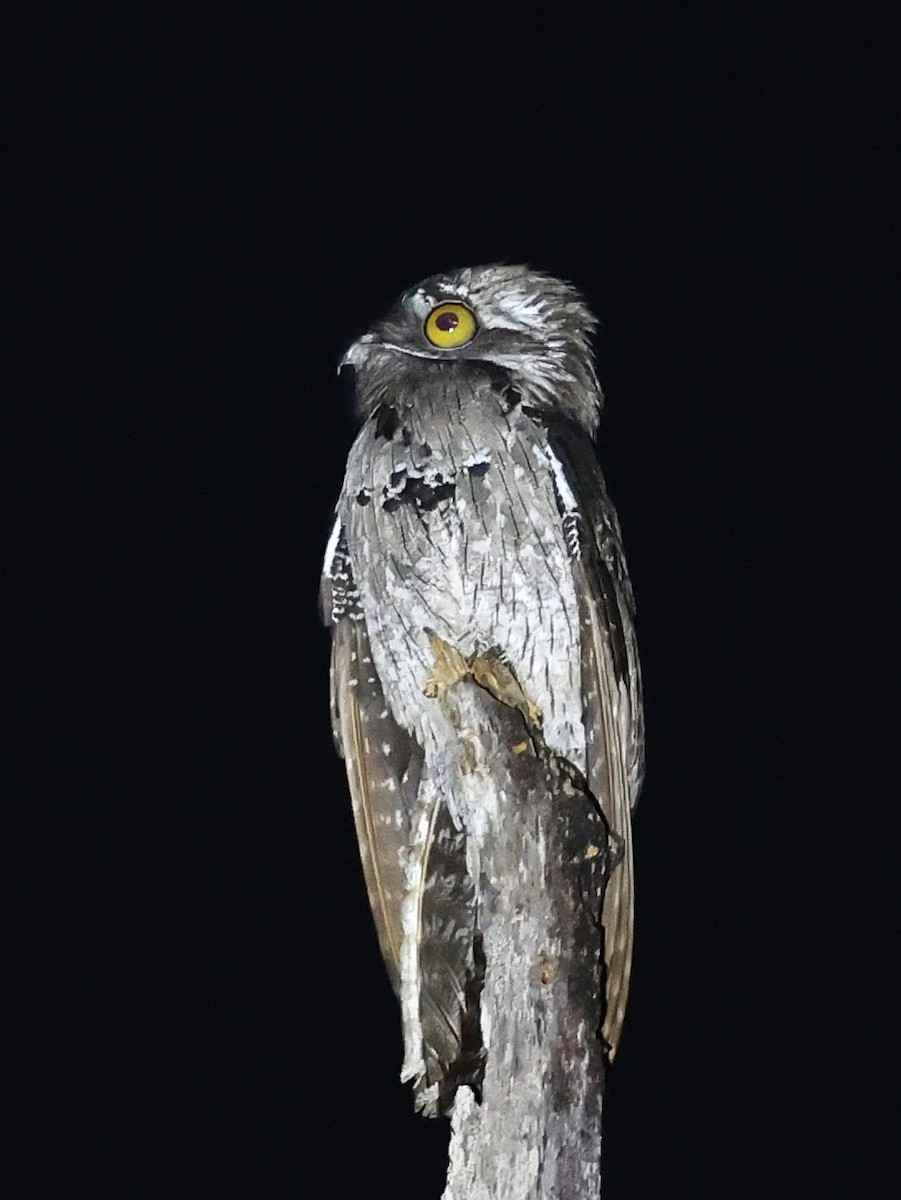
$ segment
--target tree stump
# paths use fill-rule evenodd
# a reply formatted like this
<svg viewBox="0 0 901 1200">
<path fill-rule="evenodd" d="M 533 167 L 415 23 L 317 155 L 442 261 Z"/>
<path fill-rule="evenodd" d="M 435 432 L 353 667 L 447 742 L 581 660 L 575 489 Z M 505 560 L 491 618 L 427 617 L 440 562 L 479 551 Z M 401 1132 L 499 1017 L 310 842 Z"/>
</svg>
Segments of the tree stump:
<svg viewBox="0 0 901 1200">
<path fill-rule="evenodd" d="M 486 1054 L 481 1103 L 467 1086 L 459 1087 L 454 1102 L 446 1200 L 586 1200 L 600 1195 L 601 1115 L 605 1061 L 600 1029 L 603 1015 L 602 938 L 599 917 L 610 861 L 606 825 L 598 807 L 575 768 L 550 754 L 519 709 L 501 701 L 470 677 L 457 682 L 443 694 L 463 745 L 471 810 L 464 819 L 478 876 L 478 926 L 483 939 L 485 975 L 480 1004 L 481 1033 Z"/>
</svg>

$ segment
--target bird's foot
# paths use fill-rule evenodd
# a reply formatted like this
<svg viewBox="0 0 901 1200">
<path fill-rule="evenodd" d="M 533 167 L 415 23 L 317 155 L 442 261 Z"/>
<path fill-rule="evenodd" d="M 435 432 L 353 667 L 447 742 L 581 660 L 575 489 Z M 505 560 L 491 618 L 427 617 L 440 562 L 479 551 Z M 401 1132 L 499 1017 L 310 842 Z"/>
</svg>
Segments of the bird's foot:
<svg viewBox="0 0 901 1200">
<path fill-rule="evenodd" d="M 426 696 L 432 698 L 443 696 L 450 687 L 471 675 L 469 664 L 460 652 L 435 633 L 429 633 L 429 640 L 434 657 L 434 661 L 431 673 L 422 690 Z"/>
<path fill-rule="evenodd" d="M 531 731 L 540 729 L 542 718 L 541 712 L 535 704 L 526 697 L 513 671 L 497 651 L 489 650 L 472 656 L 469 664 L 472 675 L 476 682 L 503 703 L 520 711 Z"/>
</svg>

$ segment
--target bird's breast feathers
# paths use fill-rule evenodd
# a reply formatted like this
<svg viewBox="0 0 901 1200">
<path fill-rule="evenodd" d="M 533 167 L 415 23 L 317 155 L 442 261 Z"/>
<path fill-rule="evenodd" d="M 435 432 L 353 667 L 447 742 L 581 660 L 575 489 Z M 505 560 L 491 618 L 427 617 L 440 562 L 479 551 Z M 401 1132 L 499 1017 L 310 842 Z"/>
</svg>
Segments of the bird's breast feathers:
<svg viewBox="0 0 901 1200">
<path fill-rule="evenodd" d="M 424 389 L 414 408 L 377 414 L 364 425 L 352 450 L 338 511 L 369 631 L 374 662 L 397 721 L 421 738 L 427 750 L 447 740 L 440 709 L 424 701 L 423 692 L 435 659 L 430 638 L 436 634 L 466 657 L 495 648 L 507 658 L 529 701 L 540 711 L 547 744 L 582 768 L 585 748 L 580 687 L 578 604 L 570 564 L 566 508 L 576 503 L 540 425 L 495 389 L 463 377 Z"/>
</svg>

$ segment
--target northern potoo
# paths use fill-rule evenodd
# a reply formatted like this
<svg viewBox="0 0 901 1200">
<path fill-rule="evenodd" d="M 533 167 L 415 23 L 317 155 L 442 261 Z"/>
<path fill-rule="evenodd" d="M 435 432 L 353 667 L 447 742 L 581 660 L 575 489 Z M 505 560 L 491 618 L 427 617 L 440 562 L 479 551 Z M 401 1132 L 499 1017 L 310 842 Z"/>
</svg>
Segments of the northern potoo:
<svg viewBox="0 0 901 1200">
<path fill-rule="evenodd" d="M 405 1044 L 404 1078 L 414 1080 L 419 1106 L 428 1113 L 444 1110 L 461 1080 L 478 1085 L 480 1062 L 478 996 L 484 965 L 479 931 L 479 796 L 469 784 L 459 732 L 441 700 L 443 689 L 465 674 L 522 713 L 526 731 L 577 773 L 603 814 L 616 853 L 603 901 L 606 1008 L 602 1034 L 611 1057 L 616 1051 L 629 987 L 633 912 L 631 817 L 643 774 L 643 724 L 632 598 L 617 522 L 592 446 L 602 401 L 588 340 L 595 321 L 572 286 L 524 267 L 487 266 L 432 277 L 404 294 L 386 318 L 352 345 L 341 363 L 354 369 L 361 430 L 351 450 L 324 563 L 322 612 L 333 633 L 332 694 L 335 738 L 347 768 L 364 870 L 383 955 L 401 1004 Z"/>
</svg>

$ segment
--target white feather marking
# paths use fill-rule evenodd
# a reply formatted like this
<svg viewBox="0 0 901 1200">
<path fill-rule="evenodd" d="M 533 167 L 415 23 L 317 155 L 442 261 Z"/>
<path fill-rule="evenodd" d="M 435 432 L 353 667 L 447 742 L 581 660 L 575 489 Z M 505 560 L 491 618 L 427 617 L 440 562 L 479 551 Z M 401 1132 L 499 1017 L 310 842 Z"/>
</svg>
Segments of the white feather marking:
<svg viewBox="0 0 901 1200">
<path fill-rule="evenodd" d="M 340 518 L 336 518 L 328 540 L 324 558 L 323 569 L 323 574 L 328 578 L 332 578 L 332 567 L 334 563 L 338 544 L 341 535 L 342 529 Z"/>
<path fill-rule="evenodd" d="M 491 461 L 491 454 L 487 451 L 472 454 L 462 459 L 460 465 L 463 469 L 470 470 L 473 466 L 490 465 Z"/>
<path fill-rule="evenodd" d="M 541 446 L 535 445 L 533 448 L 535 455 L 539 460 L 543 459 L 550 465 L 556 490 L 567 512 L 578 512 L 578 504 L 567 479 L 563 466 L 551 448 L 547 445 Z"/>
</svg>

